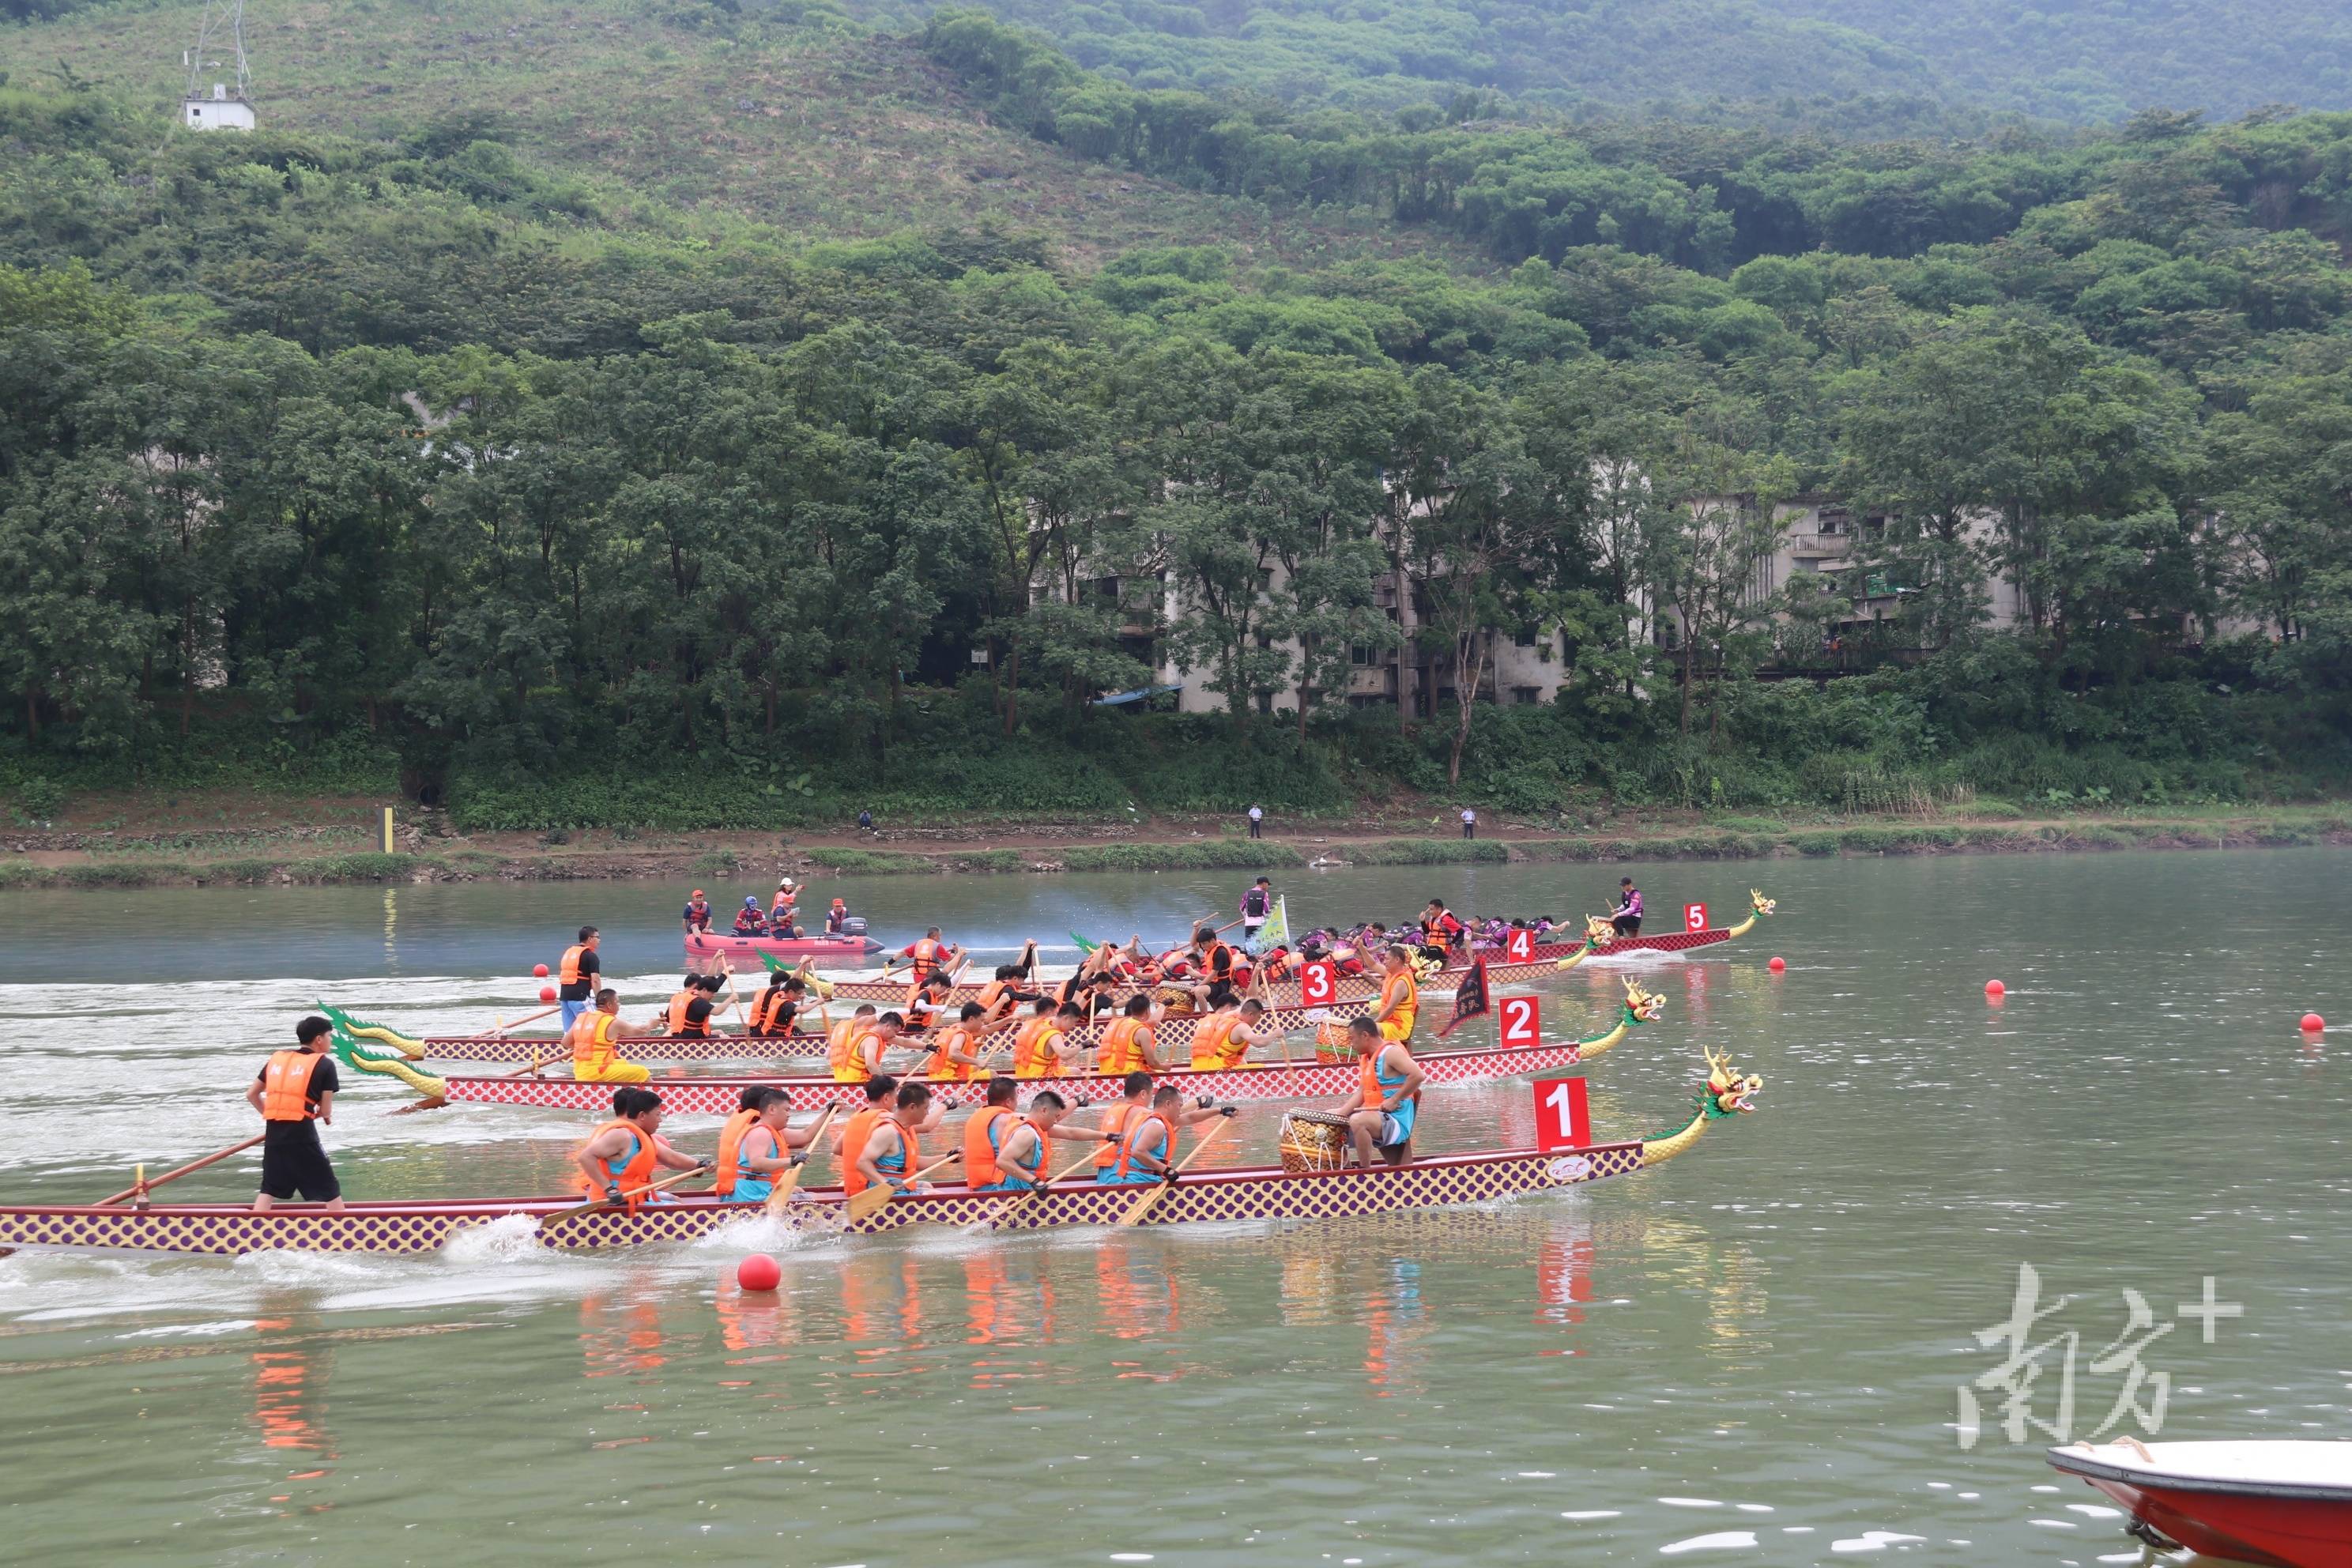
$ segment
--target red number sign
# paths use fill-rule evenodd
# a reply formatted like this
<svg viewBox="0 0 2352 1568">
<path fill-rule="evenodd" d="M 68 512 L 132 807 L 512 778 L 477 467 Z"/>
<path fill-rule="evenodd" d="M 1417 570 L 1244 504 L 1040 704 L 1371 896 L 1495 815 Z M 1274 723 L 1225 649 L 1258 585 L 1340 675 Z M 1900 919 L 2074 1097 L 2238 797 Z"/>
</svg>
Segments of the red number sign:
<svg viewBox="0 0 2352 1568">
<path fill-rule="evenodd" d="M 1526 928 L 1514 928 L 1507 932 L 1506 942 L 1506 957 L 1511 963 L 1527 963 L 1532 961 L 1534 946 L 1534 933 Z"/>
<path fill-rule="evenodd" d="M 1501 998 L 1498 1004 L 1500 1025 L 1500 1044 L 1507 1048 L 1531 1047 L 1540 1044 L 1539 1005 L 1536 996 L 1513 995 Z"/>
<path fill-rule="evenodd" d="M 1300 977 L 1301 1005 L 1307 1007 L 1328 1006 L 1336 1000 L 1336 970 L 1333 963 L 1327 960 L 1307 962 L 1302 968 Z"/>
<path fill-rule="evenodd" d="M 1580 1077 L 1538 1080 L 1534 1084 L 1538 1148 L 1544 1151 L 1588 1147 L 1591 1142 L 1585 1079 Z"/>
<path fill-rule="evenodd" d="M 1684 923 L 1686 931 L 1695 932 L 1707 930 L 1707 910 L 1705 903 L 1689 903 L 1684 907 Z"/>
</svg>

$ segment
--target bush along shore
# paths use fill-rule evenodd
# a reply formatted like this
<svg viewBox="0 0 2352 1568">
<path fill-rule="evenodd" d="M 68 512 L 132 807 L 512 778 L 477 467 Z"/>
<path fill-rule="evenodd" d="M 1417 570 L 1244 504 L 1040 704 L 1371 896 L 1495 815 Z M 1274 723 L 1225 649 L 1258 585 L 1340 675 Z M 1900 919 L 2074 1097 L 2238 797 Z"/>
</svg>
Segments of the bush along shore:
<svg viewBox="0 0 2352 1568">
<path fill-rule="evenodd" d="M 336 853 L 283 858 L 148 854 L 135 838 L 60 864 L 65 850 L 49 851 L 41 864 L 23 853 L 0 861 L 0 889 L 423 883 L 484 879 L 532 880 L 722 878 L 755 868 L 844 876 L 1217 870 L 1347 869 L 1355 867 L 1600 863 L 1670 859 L 1731 860 L 1896 855 L 2352 846 L 2352 805 L 2169 816 L 2090 816 L 2027 821 L 1841 820 L 1805 825 L 1744 817 L 1609 833 L 1557 834 L 1506 824 L 1500 836 L 1476 840 L 1330 834 L 1253 840 L 1234 837 L 1083 844 L 1044 842 L 1015 847 L 976 842 L 904 849 L 748 841 L 730 845 L 617 842 L 608 847 L 566 845 L 492 850 L 478 847 Z"/>
</svg>

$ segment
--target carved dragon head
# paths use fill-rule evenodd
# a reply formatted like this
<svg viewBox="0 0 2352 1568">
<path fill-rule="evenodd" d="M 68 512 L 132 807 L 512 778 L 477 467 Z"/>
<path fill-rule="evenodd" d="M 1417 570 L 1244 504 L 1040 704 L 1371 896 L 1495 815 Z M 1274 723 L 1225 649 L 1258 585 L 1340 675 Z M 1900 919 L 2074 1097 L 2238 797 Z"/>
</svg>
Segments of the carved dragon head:
<svg viewBox="0 0 2352 1568">
<path fill-rule="evenodd" d="M 1654 1021 L 1663 1015 L 1665 999 L 1662 994 L 1645 994 L 1633 980 L 1622 980 L 1625 993 L 1624 1005 L 1628 1016 L 1635 1024 L 1645 1024 Z"/>
<path fill-rule="evenodd" d="M 1706 1055 L 1709 1071 L 1702 1100 L 1705 1113 L 1710 1120 L 1752 1110 L 1754 1096 L 1762 1089 L 1762 1079 L 1756 1075 L 1740 1076 L 1727 1055 L 1707 1048 Z"/>
<path fill-rule="evenodd" d="M 1605 948 L 1614 940 L 1616 933 L 1612 922 L 1606 917 L 1588 915 L 1586 919 L 1585 941 L 1590 947 L 1596 951 Z"/>
<path fill-rule="evenodd" d="M 1769 917 L 1773 913 L 1776 907 L 1776 901 L 1766 897 L 1760 890 L 1750 889 L 1751 909 L 1754 914 L 1760 917 Z"/>
</svg>

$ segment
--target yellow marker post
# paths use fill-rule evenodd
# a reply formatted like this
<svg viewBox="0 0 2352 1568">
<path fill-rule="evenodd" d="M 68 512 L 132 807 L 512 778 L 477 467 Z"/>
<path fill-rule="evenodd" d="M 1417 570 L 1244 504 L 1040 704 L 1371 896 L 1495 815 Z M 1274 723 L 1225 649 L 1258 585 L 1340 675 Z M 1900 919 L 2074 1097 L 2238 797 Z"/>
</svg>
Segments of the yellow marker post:
<svg viewBox="0 0 2352 1568">
<path fill-rule="evenodd" d="M 388 805 L 383 808 L 383 851 L 386 854 L 394 853 L 394 808 Z"/>
</svg>

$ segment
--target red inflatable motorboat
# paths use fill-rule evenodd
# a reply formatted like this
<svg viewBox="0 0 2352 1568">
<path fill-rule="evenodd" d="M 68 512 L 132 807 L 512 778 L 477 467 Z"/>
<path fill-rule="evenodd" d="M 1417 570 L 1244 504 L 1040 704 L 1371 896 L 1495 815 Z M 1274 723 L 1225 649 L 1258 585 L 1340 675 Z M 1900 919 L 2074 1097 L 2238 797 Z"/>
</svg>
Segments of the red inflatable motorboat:
<svg viewBox="0 0 2352 1568">
<path fill-rule="evenodd" d="M 2352 1568 L 2352 1442 L 2301 1440 L 2176 1442 L 2147 1445 L 2128 1438 L 2108 1445 L 2080 1444 L 2049 1450 L 2049 1460 L 2057 1469 L 2078 1476 L 2129 1510 L 2143 1534 L 2148 1531 L 2202 1553 L 2272 1568 Z"/>
</svg>

